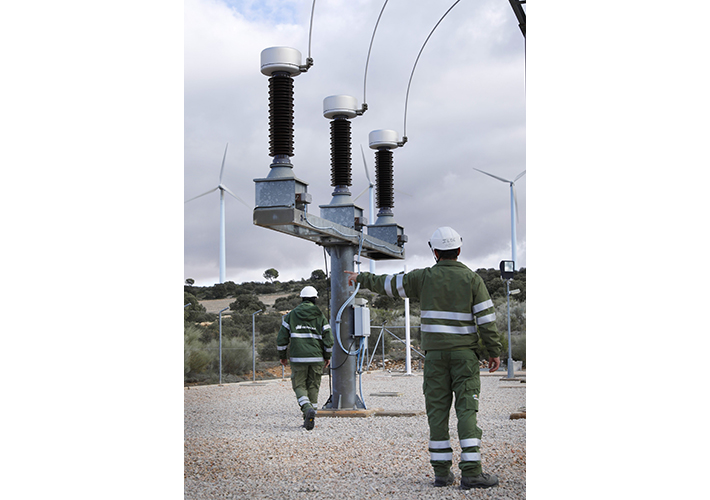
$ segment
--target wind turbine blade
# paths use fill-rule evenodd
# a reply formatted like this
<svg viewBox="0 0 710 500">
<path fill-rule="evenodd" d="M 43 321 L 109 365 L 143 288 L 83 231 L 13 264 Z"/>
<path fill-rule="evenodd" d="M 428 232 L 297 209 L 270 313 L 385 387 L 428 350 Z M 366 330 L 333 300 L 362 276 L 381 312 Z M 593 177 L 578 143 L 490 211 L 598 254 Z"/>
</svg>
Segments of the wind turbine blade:
<svg viewBox="0 0 710 500">
<path fill-rule="evenodd" d="M 394 191 L 400 194 L 402 194 L 409 197 L 413 197 L 414 196 L 406 192 L 396 189 L 394 189 Z"/>
<path fill-rule="evenodd" d="M 514 199 L 515 211 L 516 222 L 519 221 L 518 203 L 517 200 L 517 191 L 514 183 L 512 186 Z"/>
<path fill-rule="evenodd" d="M 512 182 L 508 180 L 489 173 L 479 169 L 475 167 L 472 167 L 473 169 L 503 182 L 510 183 Z"/>
<path fill-rule="evenodd" d="M 369 184 L 372 185 L 372 182 L 370 178 L 366 160 L 363 148 L 361 143 L 360 147 L 363 159 L 363 163 L 367 179 Z"/>
<path fill-rule="evenodd" d="M 357 199 L 358 199 L 370 189 L 369 185 L 368 187 L 365 188 L 358 196 L 354 198 L 353 202 L 357 201 Z"/>
<path fill-rule="evenodd" d="M 183 203 L 186 203 L 193 200 L 211 193 L 219 189 L 218 187 L 213 189 L 212 189 L 204 193 L 187 200 Z"/>
<path fill-rule="evenodd" d="M 230 195 L 239 201 L 243 204 L 248 208 L 251 209 L 252 207 L 226 187 L 222 185 L 222 189 Z"/>
<path fill-rule="evenodd" d="M 222 163 L 220 172 L 219 181 L 220 185 L 222 183 L 222 179 L 225 162 L 227 152 L 228 144 L 228 142 L 226 145 Z"/>
<path fill-rule="evenodd" d="M 525 175 L 526 171 L 525 169 L 524 171 L 523 171 L 515 178 L 513 182 L 515 182 L 524 175 Z"/>
</svg>

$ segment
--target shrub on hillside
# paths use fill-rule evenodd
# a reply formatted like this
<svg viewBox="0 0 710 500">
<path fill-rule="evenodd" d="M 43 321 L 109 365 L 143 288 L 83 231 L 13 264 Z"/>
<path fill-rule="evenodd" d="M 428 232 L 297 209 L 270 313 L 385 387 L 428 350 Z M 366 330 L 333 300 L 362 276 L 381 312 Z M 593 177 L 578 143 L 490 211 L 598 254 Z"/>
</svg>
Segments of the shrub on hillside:
<svg viewBox="0 0 710 500">
<path fill-rule="evenodd" d="M 188 325 L 184 331 L 184 373 L 185 379 L 192 376 L 203 372 L 209 367 L 211 360 L 210 354 L 204 350 L 204 345 L 199 340 L 202 334 L 202 330 L 192 325 Z"/>
<path fill-rule="evenodd" d="M 237 375 L 245 373 L 252 369 L 252 343 L 238 338 L 222 338 L 222 373 Z M 219 340 L 213 340 L 207 346 L 211 357 L 213 370 L 219 372 Z"/>
</svg>

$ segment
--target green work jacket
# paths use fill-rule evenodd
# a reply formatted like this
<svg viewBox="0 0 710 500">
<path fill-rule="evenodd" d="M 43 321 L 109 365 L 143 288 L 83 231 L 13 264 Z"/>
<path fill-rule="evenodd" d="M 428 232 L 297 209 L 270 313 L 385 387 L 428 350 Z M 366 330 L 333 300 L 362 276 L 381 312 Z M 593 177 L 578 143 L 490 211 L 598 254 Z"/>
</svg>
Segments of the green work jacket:
<svg viewBox="0 0 710 500">
<path fill-rule="evenodd" d="M 287 359 L 287 349 L 290 362 L 297 363 L 307 363 L 322 362 L 331 358 L 334 341 L 329 322 L 317 306 L 305 300 L 282 318 L 282 324 L 277 336 L 277 348 L 280 359 Z"/>
<path fill-rule="evenodd" d="M 461 262 L 450 260 L 441 260 L 432 267 L 394 275 L 376 275 L 364 272 L 358 274 L 357 280 L 363 287 L 380 294 L 386 294 L 391 297 L 410 298 L 419 298 L 421 308 L 421 346 L 425 351 L 442 350 L 476 349 L 479 337 L 491 357 L 500 357 L 501 345 L 495 321 L 496 317 L 493 303 L 482 278 Z"/>
</svg>

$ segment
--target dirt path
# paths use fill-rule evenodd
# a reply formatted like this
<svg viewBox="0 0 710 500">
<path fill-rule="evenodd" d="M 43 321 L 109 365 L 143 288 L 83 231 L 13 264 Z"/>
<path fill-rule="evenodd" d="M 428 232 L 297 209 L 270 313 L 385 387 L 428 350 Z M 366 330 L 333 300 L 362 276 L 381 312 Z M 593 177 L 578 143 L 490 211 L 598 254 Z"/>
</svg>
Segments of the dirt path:
<svg viewBox="0 0 710 500">
<path fill-rule="evenodd" d="M 234 302 L 237 299 L 233 298 L 206 300 L 200 301 L 200 304 L 204 306 L 208 313 L 217 313 L 224 308 L 228 308 L 230 303 Z M 270 310 L 277 299 L 281 297 L 285 297 L 291 294 L 286 293 L 280 293 L 278 294 L 273 294 L 259 295 L 258 297 L 260 301 L 267 305 Z M 229 309 L 222 314 L 225 315 L 230 314 Z"/>
</svg>

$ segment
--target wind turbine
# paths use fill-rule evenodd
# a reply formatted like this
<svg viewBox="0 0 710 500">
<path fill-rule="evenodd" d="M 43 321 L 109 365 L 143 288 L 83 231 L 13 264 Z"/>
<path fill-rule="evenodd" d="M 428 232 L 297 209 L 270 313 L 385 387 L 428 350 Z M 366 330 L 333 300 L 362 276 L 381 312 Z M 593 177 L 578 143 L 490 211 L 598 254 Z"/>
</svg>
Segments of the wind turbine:
<svg viewBox="0 0 710 500">
<path fill-rule="evenodd" d="M 371 223 L 374 223 L 375 212 L 374 203 L 374 189 L 375 185 L 372 181 L 370 177 L 362 145 L 360 145 L 363 161 L 365 171 L 369 186 L 366 190 L 370 189 L 369 190 L 369 214 Z M 375 261 L 369 258 L 370 262 L 370 272 L 375 274 Z M 355 201 L 366 191 L 362 191 L 354 200 Z"/>
<path fill-rule="evenodd" d="M 522 171 L 515 179 L 511 181 L 489 173 L 474 167 L 471 167 L 475 170 L 501 181 L 510 184 L 511 223 L 511 235 L 512 257 L 514 264 L 514 269 L 517 269 L 517 259 L 516 248 L 517 244 L 516 231 L 516 219 L 518 218 L 517 199 L 517 195 L 515 189 L 515 182 L 524 175 L 525 175 L 526 171 Z"/>
<path fill-rule="evenodd" d="M 204 193 L 185 201 L 186 203 L 211 193 L 218 190 L 220 191 L 220 240 L 219 263 L 220 267 L 219 272 L 219 277 L 220 283 L 224 283 L 225 279 L 226 265 L 225 221 L 225 202 L 224 193 L 226 192 L 246 206 L 251 209 L 249 205 L 222 184 L 222 180 L 228 145 L 227 143 L 224 154 L 221 167 L 218 186 Z"/>
</svg>

